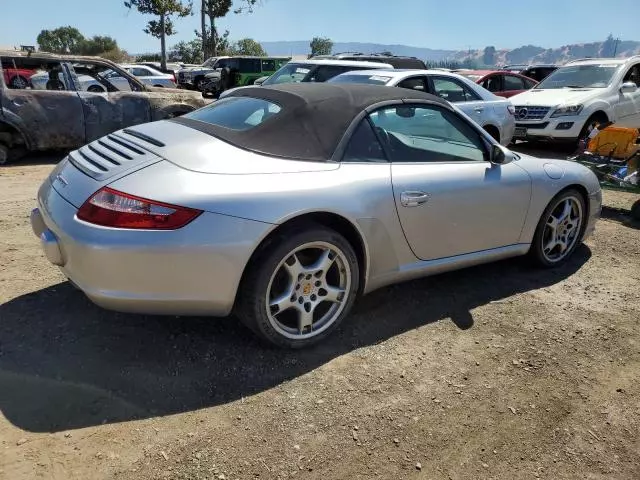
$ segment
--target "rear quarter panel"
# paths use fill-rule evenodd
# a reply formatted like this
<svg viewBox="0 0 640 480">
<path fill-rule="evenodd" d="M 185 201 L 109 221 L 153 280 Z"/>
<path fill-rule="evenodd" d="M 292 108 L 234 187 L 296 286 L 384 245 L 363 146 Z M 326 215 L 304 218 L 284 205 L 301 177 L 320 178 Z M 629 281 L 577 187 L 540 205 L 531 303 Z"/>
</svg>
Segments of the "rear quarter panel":
<svg viewBox="0 0 640 480">
<path fill-rule="evenodd" d="M 272 224 L 274 229 L 280 224 L 307 214 L 319 212 L 333 213 L 346 219 L 357 229 L 364 241 L 367 253 L 368 263 L 366 267 L 367 285 L 374 286 L 376 277 L 385 276 L 398 270 L 400 265 L 416 262 L 416 258 L 408 247 L 400 226 L 393 197 L 389 164 L 343 164 L 324 171 L 270 174 L 204 174 L 183 169 L 165 161 L 148 167 L 141 171 L 118 180 L 111 185 L 115 189 L 156 200 L 205 210 L 214 213 L 255 220 Z"/>
</svg>

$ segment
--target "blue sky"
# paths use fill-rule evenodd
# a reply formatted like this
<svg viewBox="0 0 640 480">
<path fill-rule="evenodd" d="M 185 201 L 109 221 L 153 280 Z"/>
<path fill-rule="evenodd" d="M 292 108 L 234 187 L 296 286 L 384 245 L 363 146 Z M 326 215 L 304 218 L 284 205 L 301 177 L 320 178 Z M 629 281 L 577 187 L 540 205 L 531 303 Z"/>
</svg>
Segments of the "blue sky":
<svg viewBox="0 0 640 480">
<path fill-rule="evenodd" d="M 637 16 L 638 0 L 538 0 L 531 2 L 496 0 L 458 0 L 453 2 L 441 0 L 262 0 L 262 5 L 251 15 L 230 15 L 220 22 L 220 26 L 231 31 L 232 38 L 250 37 L 260 41 L 293 40 L 307 40 L 314 36 L 327 36 L 336 41 L 358 41 L 448 49 L 482 48 L 488 45 L 509 48 L 530 44 L 546 47 L 556 47 L 566 44 L 604 40 L 609 33 L 624 40 L 640 40 Z M 134 11 L 128 11 L 120 0 L 38 0 L 20 1 L 0 0 L 0 46 L 34 44 L 39 31 L 65 25 L 73 25 L 87 36 L 102 34 L 116 38 L 120 46 L 132 53 L 159 50 L 159 41 L 142 32 L 147 18 Z M 199 24 L 199 16 L 176 20 L 178 34 L 168 39 L 169 46 L 181 40 L 190 40 Z"/>
</svg>

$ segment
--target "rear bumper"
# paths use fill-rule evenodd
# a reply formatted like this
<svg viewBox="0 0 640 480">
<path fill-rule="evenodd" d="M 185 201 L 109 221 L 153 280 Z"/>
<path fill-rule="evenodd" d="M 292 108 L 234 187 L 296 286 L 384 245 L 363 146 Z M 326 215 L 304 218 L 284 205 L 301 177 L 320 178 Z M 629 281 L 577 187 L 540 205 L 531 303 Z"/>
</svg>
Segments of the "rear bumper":
<svg viewBox="0 0 640 480">
<path fill-rule="evenodd" d="M 31 223 L 34 233 L 40 238 L 44 252 L 51 263 L 60 267 L 64 274 L 97 305 L 112 310 L 147 314 L 224 316 L 230 314 L 243 271 L 255 247 L 273 225 L 204 212 L 194 221 L 180 230 L 170 231 L 140 231 L 106 228 L 89 224 L 76 218 L 77 209 L 58 194 L 47 180 L 38 193 L 38 208 L 31 213 Z"/>
<path fill-rule="evenodd" d="M 589 195 L 589 215 L 583 236 L 583 240 L 587 240 L 593 234 L 595 230 L 596 224 L 601 215 L 602 207 L 602 192 L 599 188 L 598 190 L 594 192 Z"/>
</svg>

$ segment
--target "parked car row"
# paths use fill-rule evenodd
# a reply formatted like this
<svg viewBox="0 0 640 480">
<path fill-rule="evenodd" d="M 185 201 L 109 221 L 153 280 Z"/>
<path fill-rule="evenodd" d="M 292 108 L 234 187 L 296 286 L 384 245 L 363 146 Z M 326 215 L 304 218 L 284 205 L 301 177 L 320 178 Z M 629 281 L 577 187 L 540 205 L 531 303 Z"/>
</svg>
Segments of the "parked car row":
<svg viewBox="0 0 640 480">
<path fill-rule="evenodd" d="M 136 77 L 135 72 L 144 68 L 146 73 L 154 73 L 151 68 L 134 65 L 119 66 L 110 61 L 94 57 L 64 56 L 44 53 L 10 52 L 0 52 L 0 67 L 3 73 L 0 85 L 0 164 L 4 164 L 28 151 L 56 149 L 73 149 L 118 129 L 160 119 L 175 117 L 202 107 L 207 103 L 200 94 L 172 88 L 174 84 L 165 74 Z M 109 148 L 104 146 L 87 153 L 88 161 L 97 162 Z M 14 81 L 16 72 L 30 73 L 27 83 Z"/>
<path fill-rule="evenodd" d="M 266 79 L 259 79 L 258 83 L 265 86 L 291 82 L 348 82 L 380 84 L 418 89 L 437 95 L 451 102 L 484 127 L 504 145 L 516 140 L 529 140 L 574 142 L 583 137 L 594 124 L 612 122 L 625 126 L 640 127 L 640 56 L 623 59 L 584 59 L 572 61 L 563 66 L 549 65 L 506 66 L 503 70 L 486 71 L 431 69 L 405 69 L 410 58 L 384 55 L 341 54 L 320 59 L 290 62 Z M 445 77 L 450 88 L 439 88 L 429 79 Z M 321 70 L 325 72 L 321 76 L 314 73 Z M 496 96 L 508 99 L 501 102 Z M 364 66 L 377 64 L 374 68 Z"/>
</svg>

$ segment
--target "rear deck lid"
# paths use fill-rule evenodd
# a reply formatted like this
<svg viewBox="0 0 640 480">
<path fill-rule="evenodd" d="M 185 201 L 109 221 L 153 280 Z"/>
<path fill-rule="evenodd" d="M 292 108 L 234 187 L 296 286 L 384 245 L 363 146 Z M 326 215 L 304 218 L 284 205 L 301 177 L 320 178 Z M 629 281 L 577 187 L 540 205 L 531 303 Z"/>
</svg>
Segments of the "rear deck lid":
<svg viewBox="0 0 640 480">
<path fill-rule="evenodd" d="M 54 189 L 69 202 L 78 207 L 91 195 L 100 188 L 115 180 L 147 166 L 162 161 L 161 157 L 141 146 L 141 142 L 132 141 L 135 137 L 128 138 L 120 131 L 101 138 L 72 152 L 54 169 L 49 178 Z"/>
</svg>

